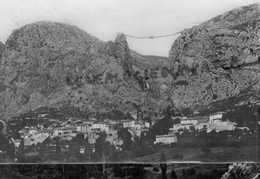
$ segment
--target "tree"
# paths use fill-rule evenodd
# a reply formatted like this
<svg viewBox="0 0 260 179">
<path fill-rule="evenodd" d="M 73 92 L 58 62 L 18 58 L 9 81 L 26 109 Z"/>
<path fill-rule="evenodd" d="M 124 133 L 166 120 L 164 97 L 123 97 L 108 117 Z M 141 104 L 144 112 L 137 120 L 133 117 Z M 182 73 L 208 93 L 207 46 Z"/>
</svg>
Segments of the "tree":
<svg viewBox="0 0 260 179">
<path fill-rule="evenodd" d="M 148 138 L 144 135 L 146 133 L 142 132 L 140 138 L 138 136 L 134 136 L 134 143 L 133 147 L 134 151 L 136 157 L 141 157 L 145 155 L 148 155 L 154 153 L 153 140 L 152 141 L 152 145 L 150 142 Z"/>
<path fill-rule="evenodd" d="M 176 118 L 174 121 L 174 124 L 180 124 L 181 123 L 181 119 L 180 118 Z"/>
<path fill-rule="evenodd" d="M 132 134 L 125 128 L 118 130 L 117 135 L 118 133 L 118 138 L 123 140 L 123 147 L 122 145 L 123 150 L 128 151 L 130 151 L 132 148 L 133 141 L 132 140 Z"/>
<path fill-rule="evenodd" d="M 178 178 L 177 174 L 176 174 L 174 169 L 173 168 L 170 175 L 170 179 L 178 179 Z"/>
<path fill-rule="evenodd" d="M 168 106 L 164 109 L 163 109 L 162 113 L 165 119 L 166 118 L 170 118 L 175 115 L 175 113 L 171 106 Z"/>
<path fill-rule="evenodd" d="M 165 155 L 163 151 L 161 153 L 161 159 L 160 168 L 161 166 L 162 179 L 167 179 L 166 171 L 167 173 L 167 167 Z"/>
<path fill-rule="evenodd" d="M 167 107 L 167 108 L 163 110 L 163 115 L 164 115 L 163 119 L 160 120 L 156 123 L 155 124 L 150 131 L 151 135 L 151 137 L 155 138 L 155 135 L 159 135 L 168 134 L 169 132 L 169 128 L 171 128 L 172 127 L 174 123 L 171 117 L 174 115 L 174 111 L 169 107 Z"/>
<path fill-rule="evenodd" d="M 190 176 L 194 176 L 196 174 L 196 170 L 193 168 L 188 168 L 187 171 L 187 175 Z"/>
<path fill-rule="evenodd" d="M 110 149 L 109 151 L 110 147 L 110 143 L 106 141 L 107 134 L 105 132 L 101 132 L 99 135 L 98 139 L 96 140 L 95 147 L 94 159 L 98 161 L 103 160 L 105 160 L 105 156 L 109 155 Z"/>
<path fill-rule="evenodd" d="M 184 108 L 186 109 L 183 109 L 182 113 L 186 116 L 190 115 L 191 113 L 192 115 L 192 111 L 188 108 Z"/>
<path fill-rule="evenodd" d="M 13 143 L 9 137 L 4 134 L 3 129 L 2 127 L 2 130 L 0 132 L 0 150 L 7 155 L 5 157 L 9 160 L 13 160 L 15 156 L 15 147 Z"/>
</svg>

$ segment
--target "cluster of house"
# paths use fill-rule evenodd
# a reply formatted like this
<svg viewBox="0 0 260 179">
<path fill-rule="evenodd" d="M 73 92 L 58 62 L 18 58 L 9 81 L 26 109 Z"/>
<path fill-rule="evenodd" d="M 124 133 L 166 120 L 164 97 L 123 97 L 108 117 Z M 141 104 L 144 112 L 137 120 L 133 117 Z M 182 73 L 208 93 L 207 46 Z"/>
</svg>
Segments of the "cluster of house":
<svg viewBox="0 0 260 179">
<path fill-rule="evenodd" d="M 165 144 L 170 144 L 176 142 L 177 142 L 177 138 L 176 133 L 182 134 L 185 130 L 191 131 L 192 130 L 196 130 L 200 131 L 204 130 L 208 133 L 214 130 L 217 132 L 222 131 L 231 131 L 235 129 L 236 127 L 236 123 L 228 120 L 224 121 L 222 119 L 224 112 L 219 112 L 213 114 L 209 116 L 191 117 L 191 118 L 180 116 L 178 117 L 174 117 L 171 119 L 175 120 L 178 118 L 180 119 L 179 123 L 175 123 L 171 129 L 170 127 L 170 131 L 169 134 L 165 135 L 157 135 L 154 144 L 160 143 Z"/>
<path fill-rule="evenodd" d="M 58 120 L 53 119 L 52 122 L 54 122 L 45 129 L 41 124 L 36 127 L 29 127 L 27 126 L 23 129 L 19 131 L 20 135 L 24 140 L 24 146 L 29 146 L 34 144 L 41 143 L 49 137 L 51 138 L 58 137 L 63 140 L 70 140 L 74 137 L 79 133 L 84 134 L 85 139 L 87 138 L 89 143 L 93 146 L 98 138 L 101 132 L 105 132 L 107 135 L 106 139 L 110 144 L 115 146 L 117 150 L 121 150 L 120 146 L 121 146 L 123 141 L 119 139 L 117 131 L 120 129 L 125 128 L 131 133 L 133 137 L 132 140 L 134 140 L 134 136 L 141 136 L 142 132 L 146 133 L 153 124 L 139 119 L 115 121 L 111 120 L 105 120 L 101 122 L 95 118 L 91 118 L 85 121 L 79 120 L 75 120 L 71 119 L 65 122 L 61 122 Z M 204 130 L 208 132 L 208 133 L 214 130 L 217 132 L 226 130 L 231 131 L 236 128 L 236 123 L 228 121 L 229 120 L 223 121 L 222 119 L 224 112 L 219 112 L 209 116 L 197 117 L 185 117 L 181 116 L 177 117 L 171 117 L 175 122 L 178 117 L 180 122 L 175 123 L 170 129 L 170 133 L 163 135 L 156 135 L 156 140 L 155 138 L 154 144 L 169 144 L 177 142 L 177 138 L 176 133 L 182 134 L 184 130 L 189 130 L 187 131 L 196 130 L 200 131 Z M 20 143 L 20 140 L 15 140 L 14 144 L 18 147 Z M 81 149 L 79 152 L 84 153 L 84 149 Z"/>
<path fill-rule="evenodd" d="M 87 139 L 90 144 L 95 144 L 97 139 L 98 139 L 101 132 L 105 132 L 107 135 L 106 139 L 110 144 L 115 146 L 117 150 L 121 150 L 121 146 L 123 141 L 118 137 L 117 131 L 123 128 L 127 128 L 130 133 L 134 136 L 136 135 L 140 137 L 140 136 L 143 131 L 147 131 L 150 126 L 150 123 L 139 120 L 124 120 L 120 121 L 106 120 L 101 122 L 96 120 L 95 118 L 90 118 L 88 121 L 76 120 L 71 119 L 65 122 L 61 122 L 58 120 L 52 120 L 52 124 L 45 128 L 41 125 L 33 127 L 26 126 L 21 130 L 19 131 L 20 135 L 24 142 L 24 147 L 30 146 L 34 144 L 37 145 L 37 143 L 42 143 L 49 137 L 52 139 L 56 137 L 63 140 L 68 140 L 68 141 L 77 136 L 77 134 L 84 134 L 84 138 Z M 19 147 L 21 140 L 17 139 L 18 140 L 12 140 L 17 148 Z M 84 149 L 80 149 L 80 153 L 84 153 Z"/>
<path fill-rule="evenodd" d="M 228 121 L 223 121 L 222 118 L 224 113 L 223 112 L 219 112 L 208 116 L 191 118 L 183 117 L 174 117 L 176 118 L 180 118 L 180 123 L 176 124 L 174 124 L 172 128 L 170 128 L 171 131 L 180 133 L 184 130 L 191 130 L 192 128 L 200 131 L 206 129 L 208 133 L 214 130 L 217 132 L 226 130 L 230 131 L 235 129 L 236 123 Z"/>
</svg>

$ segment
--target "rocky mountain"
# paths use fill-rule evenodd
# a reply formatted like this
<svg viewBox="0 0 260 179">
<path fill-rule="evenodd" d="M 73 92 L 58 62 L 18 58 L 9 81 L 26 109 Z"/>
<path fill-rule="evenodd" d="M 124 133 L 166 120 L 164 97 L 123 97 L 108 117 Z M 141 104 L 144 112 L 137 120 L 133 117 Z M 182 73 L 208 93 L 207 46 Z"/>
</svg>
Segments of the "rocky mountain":
<svg viewBox="0 0 260 179">
<path fill-rule="evenodd" d="M 258 71 L 260 46 L 259 35 L 259 3 L 250 6 L 242 7 L 226 13 L 190 29 L 185 29 L 172 45 L 169 53 L 169 57 L 143 56 L 129 49 L 126 38 L 123 34 L 119 34 L 114 42 L 104 42 L 90 35 L 77 27 L 65 24 L 52 22 L 39 22 L 30 24 L 13 31 L 5 44 L 0 44 L 1 61 L 0 66 L 0 113 L 3 118 L 7 118 L 13 116 L 42 107 L 51 107 L 62 108 L 68 106 L 91 112 L 104 112 L 114 110 L 119 110 L 125 112 L 131 112 L 137 109 L 146 109 L 152 111 L 163 109 L 169 105 L 179 110 L 190 108 L 194 110 L 201 109 L 214 103 L 244 94 L 250 88 L 251 94 L 246 100 L 256 100 L 256 93 L 259 89 L 259 78 Z"/>
<path fill-rule="evenodd" d="M 171 97 L 178 108 L 183 108 L 190 107 L 194 109 L 199 109 L 203 106 L 207 106 L 218 101 L 219 102 L 234 98 L 239 99 L 240 95 L 248 96 L 241 101 L 255 101 L 257 97 L 259 89 L 259 80 L 260 40 L 260 32 L 259 28 L 260 18 L 259 4 L 255 4 L 248 6 L 239 8 L 223 14 L 190 29 L 185 29 L 177 40 L 173 44 L 169 53 L 172 74 L 175 85 L 170 89 Z M 239 100 L 235 101 L 239 104 Z"/>
<path fill-rule="evenodd" d="M 158 66 L 159 62 L 155 60 L 153 64 L 149 65 L 148 58 L 130 50 L 123 34 L 119 34 L 114 42 L 103 42 L 81 30 L 73 26 L 59 23 L 47 22 L 38 22 L 36 23 L 27 25 L 14 31 L 7 40 L 2 52 L 0 82 L 0 99 L 1 103 L 0 110 L 2 115 L 11 116 L 33 110 L 43 106 L 56 107 L 61 107 L 70 106 L 93 112 L 97 111 L 103 112 L 119 108 L 122 111 L 130 111 L 134 110 L 133 104 L 139 105 L 143 103 L 147 92 L 143 88 L 145 81 L 138 70 L 142 70 L 150 66 Z M 159 59 L 161 57 L 153 57 L 153 59 Z M 144 64 L 141 60 L 145 60 Z M 161 58 L 162 61 L 166 58 Z"/>
</svg>

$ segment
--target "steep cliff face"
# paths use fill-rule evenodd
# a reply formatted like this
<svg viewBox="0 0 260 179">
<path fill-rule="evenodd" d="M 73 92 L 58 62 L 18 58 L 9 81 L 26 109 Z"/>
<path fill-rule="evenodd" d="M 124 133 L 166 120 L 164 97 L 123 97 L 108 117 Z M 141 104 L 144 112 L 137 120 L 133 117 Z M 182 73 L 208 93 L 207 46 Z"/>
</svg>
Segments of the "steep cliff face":
<svg viewBox="0 0 260 179">
<path fill-rule="evenodd" d="M 0 111 L 3 116 L 11 116 L 35 109 L 42 106 L 59 107 L 70 106 L 93 112 L 97 111 L 104 112 L 107 110 L 119 109 L 123 111 L 130 111 L 134 109 L 132 104 L 140 105 L 144 101 L 145 93 L 140 84 L 141 82 L 135 77 L 132 63 L 133 59 L 124 34 L 119 34 L 113 43 L 110 41 L 106 43 L 99 40 L 74 26 L 59 23 L 45 22 L 37 22 L 39 23 L 30 24 L 16 30 L 11 34 L 6 43 L 6 47 L 1 45 L 1 51 L 2 56 L 0 70 Z M 141 55 L 134 53 L 139 57 Z M 138 64 L 142 67 L 142 63 Z"/>
<path fill-rule="evenodd" d="M 0 110 L 2 114 L 11 114 L 19 113 L 39 107 L 52 105 L 56 106 L 61 103 L 66 103 L 68 105 L 79 106 L 89 108 L 82 103 L 90 104 L 88 102 L 99 100 L 89 99 L 93 97 L 93 93 L 97 93 L 97 98 L 104 96 L 110 97 L 109 93 L 116 93 L 122 83 L 125 82 L 123 75 L 126 71 L 131 71 L 130 51 L 127 45 L 125 38 L 121 35 L 118 36 L 115 43 L 111 42 L 105 43 L 81 30 L 76 27 L 60 23 L 42 22 L 32 24 L 27 25 L 13 32 L 7 41 L 5 51 L 3 45 L 1 45 L 1 51 L 2 57 L 1 61 L 0 100 L 1 105 Z"/>
<path fill-rule="evenodd" d="M 5 118 L 29 111 L 43 106 L 50 107 L 57 107 L 72 106 L 84 111 L 97 112 L 104 112 L 117 109 L 127 113 L 137 109 L 147 109 L 153 112 L 159 109 L 163 109 L 169 105 L 181 110 L 186 108 L 197 109 L 214 104 L 229 99 L 239 99 L 239 96 L 243 96 L 243 101 L 248 101 L 256 100 L 259 88 L 259 76 L 258 72 L 260 47 L 259 15 L 259 4 L 239 8 L 214 18 L 198 26 L 183 31 L 181 35 L 172 45 L 169 58 L 150 56 L 143 56 L 129 49 L 126 39 L 123 34 L 119 34 L 114 42 L 103 42 L 74 26 L 59 23 L 47 22 L 40 22 L 27 25 L 12 32 L 5 45 L 0 44 L 0 115 Z"/>
<path fill-rule="evenodd" d="M 175 80 L 175 84 L 171 89 L 172 99 L 178 108 L 192 107 L 194 110 L 214 102 L 240 95 L 240 93 L 249 88 L 257 93 L 259 85 L 259 77 L 258 70 L 259 66 L 260 42 L 260 32 L 259 28 L 260 24 L 259 16 L 260 18 L 259 3 L 253 5 L 239 8 L 216 17 L 198 26 L 183 31 L 180 36 L 173 44 L 169 53 L 171 68 L 171 73 Z M 247 100 L 256 100 L 250 98 Z M 254 98 L 257 96 L 250 96 Z"/>
</svg>

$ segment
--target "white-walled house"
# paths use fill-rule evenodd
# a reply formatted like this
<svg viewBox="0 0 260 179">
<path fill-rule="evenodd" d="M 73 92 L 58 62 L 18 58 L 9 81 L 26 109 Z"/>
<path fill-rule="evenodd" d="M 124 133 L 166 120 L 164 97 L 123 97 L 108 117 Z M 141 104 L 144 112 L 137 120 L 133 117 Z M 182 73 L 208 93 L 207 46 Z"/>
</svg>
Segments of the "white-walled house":
<svg viewBox="0 0 260 179">
<path fill-rule="evenodd" d="M 169 129 L 170 131 L 177 132 L 181 129 L 185 129 L 184 128 L 181 123 L 177 123 L 179 124 L 173 124 L 173 127 Z"/>
<path fill-rule="evenodd" d="M 144 122 L 138 121 L 130 120 L 132 121 L 128 120 L 126 121 L 124 121 L 123 124 L 123 128 L 133 129 L 136 130 L 140 130 L 145 126 L 147 126 L 149 129 L 150 125 L 149 123 L 145 124 L 142 123 Z"/>
<path fill-rule="evenodd" d="M 181 120 L 180 123 L 174 124 L 173 123 L 173 127 L 169 129 L 170 131 L 175 132 L 179 132 L 180 128 L 181 129 L 185 130 L 184 129 L 190 130 L 190 126 L 191 127 L 193 126 L 196 130 L 196 126 L 200 123 L 196 120 L 192 119 L 184 119 L 186 120 Z"/>
<path fill-rule="evenodd" d="M 217 112 L 219 113 L 215 113 L 209 116 L 210 122 L 213 122 L 215 120 L 221 120 L 223 116 L 224 112 Z"/>
<path fill-rule="evenodd" d="M 109 131 L 109 125 L 105 123 L 93 123 L 91 127 L 91 129 L 95 129 L 93 130 L 97 129 L 100 129 L 102 131 Z"/>
<path fill-rule="evenodd" d="M 83 128 L 83 126 L 82 125 L 78 125 L 77 127 L 76 125 L 76 131 L 78 132 L 82 132 Z"/>
<path fill-rule="evenodd" d="M 170 134 L 166 135 L 156 135 L 156 141 L 155 139 L 154 144 L 160 144 L 158 143 L 165 144 L 169 144 L 177 142 L 177 136 L 174 134 Z"/>
<path fill-rule="evenodd" d="M 191 127 L 196 125 L 197 123 L 198 125 L 198 121 L 196 120 L 181 120 L 181 124 L 183 127 L 183 129 L 185 129 L 189 130 L 190 128 Z"/>
<path fill-rule="evenodd" d="M 53 137 L 58 136 L 66 138 L 67 137 L 75 137 L 77 134 L 77 128 L 73 126 L 69 127 L 65 127 L 57 128 L 53 130 Z"/>
<path fill-rule="evenodd" d="M 185 116 L 173 116 L 171 117 L 174 121 L 176 119 L 185 120 L 188 118 Z"/>
<path fill-rule="evenodd" d="M 133 128 L 135 124 L 135 122 L 133 119 L 132 121 L 128 120 L 126 121 L 124 121 L 123 124 L 123 128 Z"/>
<path fill-rule="evenodd" d="M 28 137 L 24 138 L 24 146 L 28 146 L 34 144 L 36 145 L 37 143 L 41 143 L 51 135 L 47 132 L 38 132 L 40 133 L 36 133 L 33 135 L 29 135 Z"/>
<path fill-rule="evenodd" d="M 76 127 L 76 131 L 78 132 L 87 133 L 85 132 L 90 132 L 91 129 L 90 128 L 88 125 L 83 124 L 81 125 L 77 125 Z"/>
<path fill-rule="evenodd" d="M 82 154 L 86 153 L 85 152 L 85 148 L 84 147 L 80 147 L 80 151 L 78 151 Z"/>
<path fill-rule="evenodd" d="M 145 124 L 144 124 L 146 128 L 150 128 L 150 123 L 149 122 L 145 122 Z"/>
<path fill-rule="evenodd" d="M 208 126 L 207 132 L 212 132 L 210 131 L 214 130 L 218 132 L 220 131 L 224 131 L 226 130 L 231 131 L 235 129 L 236 127 L 235 125 L 237 124 L 234 122 L 226 121 L 214 120 L 214 121 L 209 123 L 209 128 Z"/>
</svg>

